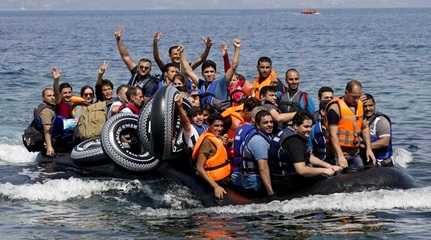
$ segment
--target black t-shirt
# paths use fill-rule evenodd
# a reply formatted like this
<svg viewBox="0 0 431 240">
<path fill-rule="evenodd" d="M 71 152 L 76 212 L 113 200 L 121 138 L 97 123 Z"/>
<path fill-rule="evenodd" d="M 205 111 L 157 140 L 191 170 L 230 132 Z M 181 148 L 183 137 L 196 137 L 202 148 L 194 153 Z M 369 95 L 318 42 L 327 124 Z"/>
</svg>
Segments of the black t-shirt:
<svg viewBox="0 0 431 240">
<path fill-rule="evenodd" d="M 159 82 L 160 80 L 157 76 L 149 75 L 145 76 L 139 75 L 137 70 L 137 66 L 130 71 L 132 76 L 128 84 L 129 86 L 133 86 L 140 87 L 142 90 L 145 97 L 152 97 L 154 94 L 158 89 Z"/>
<path fill-rule="evenodd" d="M 284 148 L 286 152 L 286 156 L 288 156 L 288 160 L 287 165 L 286 167 L 288 172 L 293 173 L 295 172 L 294 164 L 296 163 L 303 162 L 307 163 L 308 161 L 309 154 L 307 154 L 306 141 L 307 140 L 297 134 L 286 139 L 282 144 L 283 150 Z"/>
</svg>

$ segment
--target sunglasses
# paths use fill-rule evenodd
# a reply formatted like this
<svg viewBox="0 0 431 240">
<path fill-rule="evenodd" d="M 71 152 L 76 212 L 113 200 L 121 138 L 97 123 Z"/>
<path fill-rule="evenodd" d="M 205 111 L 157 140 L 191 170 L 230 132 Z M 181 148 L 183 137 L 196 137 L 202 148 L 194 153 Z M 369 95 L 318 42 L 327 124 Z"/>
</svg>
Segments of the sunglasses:
<svg viewBox="0 0 431 240">
<path fill-rule="evenodd" d="M 84 93 L 83 95 L 84 97 L 91 96 L 92 98 L 93 94 L 94 93 Z"/>
</svg>

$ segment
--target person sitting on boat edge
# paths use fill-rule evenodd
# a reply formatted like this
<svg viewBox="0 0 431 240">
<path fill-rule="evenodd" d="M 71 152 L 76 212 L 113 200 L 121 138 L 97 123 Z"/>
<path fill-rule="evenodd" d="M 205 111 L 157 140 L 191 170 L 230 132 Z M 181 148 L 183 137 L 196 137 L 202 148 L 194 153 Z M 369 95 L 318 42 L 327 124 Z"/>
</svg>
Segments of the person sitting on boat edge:
<svg viewBox="0 0 431 240">
<path fill-rule="evenodd" d="M 316 157 L 331 164 L 336 164 L 332 151 L 328 151 L 329 145 L 329 136 L 325 121 L 326 117 L 326 109 L 328 104 L 333 98 L 333 92 L 332 88 L 328 87 L 323 87 L 319 89 L 318 95 L 320 103 L 319 104 L 319 110 L 313 114 L 314 121 L 315 121 L 312 127 L 310 135 L 308 139 L 308 144 L 311 149 L 311 154 Z"/>
<path fill-rule="evenodd" d="M 285 113 L 298 111 L 300 109 L 309 113 L 313 114 L 315 111 L 315 107 L 314 103 L 312 99 L 307 92 L 303 91 L 299 89 L 300 79 L 300 75 L 298 69 L 291 68 L 286 71 L 285 78 L 286 84 L 285 89 L 286 87 L 286 93 L 282 96 L 279 104 L 280 106 L 280 110 Z"/>
<path fill-rule="evenodd" d="M 160 56 L 158 45 L 159 40 L 160 42 L 161 36 L 161 32 L 155 32 L 153 38 L 153 57 L 159 68 L 162 72 L 166 69 L 166 66 Z M 191 68 L 194 70 L 206 60 L 212 46 L 212 41 L 210 37 L 203 37 L 202 40 L 205 46 L 205 48 L 202 54 L 194 62 L 190 63 Z M 170 47 L 168 51 L 171 62 L 169 63 L 175 64 L 173 65 L 180 69 L 180 54 L 178 51 L 178 45 L 175 45 Z"/>
<path fill-rule="evenodd" d="M 304 177 L 321 176 L 332 176 L 337 171 L 342 169 L 336 165 L 332 165 L 311 155 L 307 146 L 307 139 L 311 131 L 312 123 L 312 115 L 303 111 L 298 111 L 293 119 L 293 128 L 288 127 L 278 133 L 273 139 L 270 144 L 268 156 L 269 157 L 270 169 L 271 175 L 275 177 L 287 177 L 292 174 L 296 173 Z"/>
<path fill-rule="evenodd" d="M 227 102 L 230 106 L 230 102 L 228 102 L 228 85 L 232 78 L 235 71 L 239 64 L 240 44 L 240 39 L 235 38 L 233 42 L 235 48 L 234 53 L 232 64 L 228 71 L 223 75 L 225 76 L 216 80 L 216 63 L 210 60 L 206 60 L 202 65 L 202 75 L 205 79 L 200 79 L 193 71 L 188 63 L 184 49 L 182 46 L 179 49 L 181 56 L 181 67 L 183 68 L 185 75 L 189 77 L 193 83 L 197 86 L 200 91 L 200 100 L 201 106 L 209 105 L 216 108 L 220 108 Z"/>
<path fill-rule="evenodd" d="M 137 65 L 130 55 L 122 39 L 124 30 L 122 27 L 118 27 L 117 31 L 113 33 L 116 40 L 118 50 L 121 58 L 126 65 L 132 76 L 131 77 L 128 83 L 129 86 L 136 86 L 141 88 L 144 93 L 145 102 L 153 96 L 157 90 L 160 79 L 156 76 L 151 75 L 152 62 L 147 58 L 140 58 Z"/>
<path fill-rule="evenodd" d="M 144 103 L 144 99 L 143 94 L 141 88 L 137 87 L 129 87 L 126 93 L 127 98 L 128 102 L 123 104 L 119 109 L 119 112 L 124 113 L 132 113 L 136 115 L 139 115 L 141 107 L 142 107 Z"/>
<path fill-rule="evenodd" d="M 71 144 L 64 144 L 68 141 L 72 142 L 72 135 L 68 135 L 69 137 L 63 137 L 63 123 L 62 118 L 56 115 L 55 111 L 55 107 L 56 101 L 55 96 L 54 89 L 50 87 L 42 89 L 42 98 L 43 102 L 34 110 L 34 120 L 33 120 L 35 129 L 39 131 L 42 135 L 44 147 L 47 150 L 43 151 L 43 146 L 39 146 L 41 151 L 48 156 L 53 157 L 58 150 L 68 151 L 67 146 Z M 60 148 L 67 148 L 65 149 L 58 149 Z"/>
<path fill-rule="evenodd" d="M 276 121 L 278 123 L 282 124 L 286 124 L 291 121 L 295 114 L 295 112 L 283 113 L 281 113 L 279 107 L 277 103 L 276 91 L 275 87 L 271 86 L 263 86 L 260 91 L 260 95 L 262 99 L 262 105 L 271 115 Z"/>
<path fill-rule="evenodd" d="M 265 110 L 261 110 L 255 116 L 255 125 L 247 124 L 238 129 L 234 141 L 235 150 L 236 154 L 240 156 L 240 161 L 234 164 L 234 169 L 231 178 L 232 184 L 240 190 L 246 192 L 254 194 L 263 194 L 264 192 L 269 196 L 274 194 L 272 187 L 270 173 L 268 165 L 268 154 L 269 144 L 271 140 L 273 129 L 273 119 L 270 113 Z"/>
<path fill-rule="evenodd" d="M 362 85 L 360 81 L 356 80 L 351 80 L 346 85 L 344 97 L 337 98 L 329 103 L 326 111 L 327 113 L 326 122 L 328 126 L 331 145 L 334 154 L 337 158 L 337 163 L 341 168 L 349 167 L 353 169 L 363 168 L 364 164 L 363 160 L 360 156 L 360 151 L 361 137 L 365 144 L 366 150 L 366 161 L 369 162 L 375 163 L 375 157 L 372 151 L 369 130 L 363 109 L 363 104 L 360 99 L 362 95 Z"/>
<path fill-rule="evenodd" d="M 209 127 L 207 131 L 199 137 L 199 138 L 193 149 L 192 158 L 195 162 L 195 165 L 198 175 L 204 179 L 213 189 L 215 197 L 221 199 L 228 193 L 226 191 L 222 186 L 227 179 L 231 174 L 231 167 L 229 163 L 227 152 L 224 145 L 227 141 L 227 136 L 222 136 L 223 126 L 223 118 L 218 114 L 211 114 L 208 118 Z"/>
<path fill-rule="evenodd" d="M 392 157 L 393 150 L 392 147 L 392 129 L 391 122 L 390 118 L 386 115 L 377 111 L 376 110 L 376 103 L 374 97 L 370 94 L 365 94 L 364 99 L 364 113 L 369 125 L 371 142 L 371 147 L 375 156 L 377 161 L 377 165 L 382 166 L 393 166 Z"/>
</svg>

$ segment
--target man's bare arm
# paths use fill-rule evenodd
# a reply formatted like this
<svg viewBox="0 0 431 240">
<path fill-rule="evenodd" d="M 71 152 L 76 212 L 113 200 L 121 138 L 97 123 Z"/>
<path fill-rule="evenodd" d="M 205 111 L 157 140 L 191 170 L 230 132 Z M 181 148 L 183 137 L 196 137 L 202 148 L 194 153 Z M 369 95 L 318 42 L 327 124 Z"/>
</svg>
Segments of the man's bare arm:
<svg viewBox="0 0 431 240">
<path fill-rule="evenodd" d="M 210 37 L 206 37 L 202 39 L 205 45 L 205 48 L 202 54 L 193 62 L 192 61 L 191 67 L 193 70 L 195 69 L 205 61 L 207 61 L 206 60 L 208 56 L 212 45 L 212 41 Z"/>
<path fill-rule="evenodd" d="M 116 40 L 117 48 L 119 52 L 121 58 L 128 68 L 130 72 L 136 65 L 129 53 L 127 48 L 124 43 L 122 38 L 124 30 L 123 27 L 119 26 L 116 32 L 114 32 L 114 36 Z"/>
<path fill-rule="evenodd" d="M 158 46 L 158 42 L 159 42 L 161 37 L 161 33 L 160 32 L 156 32 L 155 34 L 154 32 L 153 43 L 153 55 L 154 59 L 158 66 L 161 71 L 164 72 L 165 68 L 165 64 L 162 60 L 160 56 L 160 54 Z"/>
</svg>

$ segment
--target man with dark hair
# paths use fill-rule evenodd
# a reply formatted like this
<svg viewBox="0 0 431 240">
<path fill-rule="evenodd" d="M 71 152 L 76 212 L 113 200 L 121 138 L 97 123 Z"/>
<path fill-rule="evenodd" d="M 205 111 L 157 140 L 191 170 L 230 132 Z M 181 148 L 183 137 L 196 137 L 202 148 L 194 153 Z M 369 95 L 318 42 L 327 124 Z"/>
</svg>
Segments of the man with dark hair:
<svg viewBox="0 0 431 240">
<path fill-rule="evenodd" d="M 112 103 L 112 98 L 113 84 L 110 80 L 106 79 L 103 78 L 104 74 L 105 74 L 108 67 L 108 66 L 105 62 L 99 66 L 96 83 L 95 87 L 96 97 L 96 101 L 105 101 L 108 105 Z"/>
<path fill-rule="evenodd" d="M 61 70 L 58 68 L 54 67 L 51 71 L 52 76 L 53 80 L 53 87 L 55 94 L 55 105 L 56 109 L 55 110 L 57 114 L 65 119 L 69 118 L 73 118 L 72 113 L 72 111 L 73 105 L 71 101 L 73 95 L 73 91 L 72 86 L 68 83 L 63 83 L 59 84 L 61 76 Z"/>
<path fill-rule="evenodd" d="M 161 59 L 158 47 L 158 41 L 159 43 L 161 37 L 161 33 L 160 32 L 156 32 L 155 34 L 154 32 L 153 43 L 153 55 L 156 62 L 162 72 L 166 72 L 166 67 L 165 63 Z M 206 61 L 207 58 L 212 45 L 212 41 L 210 37 L 203 37 L 203 42 L 205 46 L 205 50 L 204 51 L 200 56 L 200 57 L 190 64 L 192 69 L 194 70 L 196 68 L 201 64 Z M 178 45 L 174 45 L 169 48 L 169 57 L 171 61 L 171 62 L 176 68 L 180 69 L 180 54 L 178 51 Z"/>
<path fill-rule="evenodd" d="M 202 75 L 205 79 L 200 79 L 193 71 L 188 62 L 184 50 L 181 46 L 179 50 L 181 54 L 181 65 L 184 69 L 184 73 L 188 76 L 199 89 L 202 96 L 200 100 L 202 106 L 209 105 L 216 107 L 221 103 L 228 100 L 228 85 L 232 78 L 235 71 L 239 64 L 240 40 L 238 39 L 234 39 L 234 47 L 235 47 L 233 60 L 231 66 L 222 78 L 216 79 L 216 63 L 210 60 L 206 60 L 202 65 Z"/>
<path fill-rule="evenodd" d="M 133 86 L 141 88 L 145 96 L 146 100 L 152 97 L 157 90 L 158 86 L 159 78 L 155 77 L 156 76 L 151 75 L 151 69 L 152 65 L 150 60 L 146 58 L 141 58 L 138 62 L 138 64 L 135 63 L 129 53 L 123 41 L 122 36 L 124 31 L 122 27 L 118 27 L 117 31 L 114 34 L 117 43 L 117 47 L 121 57 L 123 61 L 126 65 L 131 73 L 131 78 L 129 81 L 129 86 Z"/>
<path fill-rule="evenodd" d="M 170 63 L 166 63 L 168 64 L 164 65 L 163 78 L 164 76 L 163 82 L 160 82 L 159 84 L 159 88 L 161 88 L 161 87 L 173 84 L 175 75 L 177 75 L 179 70 L 177 66 L 176 65 L 178 64 Z"/>
<path fill-rule="evenodd" d="M 312 148 L 311 154 L 320 159 L 329 163 L 333 164 L 335 159 L 331 151 L 328 151 L 329 145 L 329 137 L 327 129 L 324 120 L 326 117 L 326 108 L 329 102 L 333 100 L 333 94 L 334 92 L 332 88 L 325 86 L 320 88 L 318 92 L 319 108 L 313 115 L 315 123 L 313 125 L 310 135 L 309 139 L 309 143 Z"/>
<path fill-rule="evenodd" d="M 276 91 L 278 91 L 282 88 L 282 84 L 281 83 L 278 79 L 277 77 L 277 73 L 272 69 L 272 61 L 269 57 L 263 56 L 258 59 L 256 68 L 258 73 L 256 78 L 253 84 L 253 90 L 252 95 L 256 97 L 259 100 L 261 100 L 260 92 L 263 87 L 268 86 L 276 86 Z"/>
<path fill-rule="evenodd" d="M 278 107 L 276 93 L 276 89 L 272 86 L 265 86 L 261 88 L 260 93 L 261 98 L 262 102 L 262 106 L 267 110 L 278 123 L 284 123 L 286 124 L 291 121 L 295 114 L 295 112 L 285 113 L 280 113 L 280 109 Z"/>
<path fill-rule="evenodd" d="M 293 119 L 293 128 L 287 128 L 277 134 L 271 143 L 269 151 L 269 156 L 272 175 L 280 177 L 287 177 L 294 173 L 296 173 L 304 177 L 309 177 L 321 175 L 322 176 L 329 176 L 334 175 L 335 171 L 342 170 L 338 166 L 334 166 L 312 156 L 308 152 L 306 143 L 310 133 L 312 124 L 312 117 L 308 112 L 298 111 Z"/>
<path fill-rule="evenodd" d="M 138 115 L 139 115 L 140 109 L 144 103 L 144 99 L 142 91 L 139 87 L 129 87 L 126 93 L 127 98 L 128 102 L 123 104 L 120 108 L 120 112 L 125 113 L 132 113 Z"/>
<path fill-rule="evenodd" d="M 298 70 L 292 68 L 287 70 L 285 75 L 286 83 L 286 93 L 281 98 L 280 104 L 280 108 L 282 112 L 295 112 L 299 110 L 306 111 L 309 113 L 315 113 L 315 108 L 314 103 L 312 97 L 310 97 L 308 93 L 299 89 L 300 79 L 300 75 Z"/>
<path fill-rule="evenodd" d="M 376 103 L 372 95 L 368 94 L 364 94 L 364 113 L 367 120 L 369 124 L 370 132 L 371 143 L 371 147 L 376 158 L 378 165 L 383 166 L 389 166 L 393 165 L 392 158 L 392 135 L 391 122 L 390 118 L 386 115 L 377 111 L 376 110 Z"/>
<path fill-rule="evenodd" d="M 368 163 L 371 159 L 374 164 L 375 162 L 375 157 L 372 151 L 368 125 L 364 114 L 362 101 L 360 99 L 362 95 L 362 84 L 356 80 L 352 80 L 347 83 L 344 97 L 336 98 L 334 101 L 330 102 L 327 108 L 327 124 L 329 127 L 329 132 L 330 140 L 334 153 L 338 160 L 337 164 L 343 168 L 348 166 L 354 168 L 360 168 L 364 166 L 363 160 L 361 159 L 360 154 L 359 147 L 361 143 L 361 137 L 365 144 L 366 148 L 366 160 Z"/>
<path fill-rule="evenodd" d="M 268 111 L 262 110 L 256 114 L 255 120 L 256 122 L 254 126 L 247 125 L 239 129 L 235 139 L 236 143 L 233 145 L 244 146 L 239 149 L 240 161 L 235 165 L 234 170 L 231 176 L 231 180 L 234 186 L 238 187 L 240 190 L 255 193 L 259 193 L 266 192 L 266 195 L 270 196 L 274 194 L 272 187 L 270 174 L 268 164 L 268 154 L 269 144 L 272 136 L 273 128 L 273 119 L 271 115 Z"/>
</svg>

